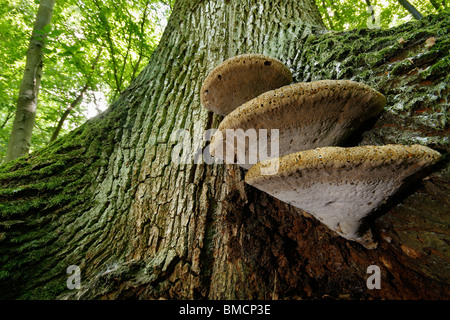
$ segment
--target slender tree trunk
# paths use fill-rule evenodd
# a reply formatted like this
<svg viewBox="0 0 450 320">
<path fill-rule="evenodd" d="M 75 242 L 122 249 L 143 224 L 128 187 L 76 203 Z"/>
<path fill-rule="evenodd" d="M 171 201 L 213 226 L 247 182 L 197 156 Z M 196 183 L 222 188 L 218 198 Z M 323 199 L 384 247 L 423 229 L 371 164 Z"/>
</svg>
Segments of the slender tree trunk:
<svg viewBox="0 0 450 320">
<path fill-rule="evenodd" d="M 30 148 L 32 133 L 34 127 L 39 89 L 42 74 L 43 54 L 42 49 L 45 45 L 45 36 L 42 32 L 45 26 L 50 24 L 55 0 L 41 0 L 34 25 L 27 53 L 27 57 L 25 69 L 19 93 L 16 112 L 7 150 L 6 161 L 14 160 L 29 153 Z"/>
<path fill-rule="evenodd" d="M 359 244 L 341 238 L 307 214 L 246 185 L 243 180 L 244 170 L 234 165 L 213 165 L 202 163 L 176 164 L 170 160 L 177 144 L 174 134 L 180 129 L 190 134 L 191 141 L 202 150 L 208 143 L 202 140 L 205 130 L 217 127 L 222 118 L 205 110 L 200 104 L 199 91 L 208 72 L 225 59 L 243 53 L 262 53 L 281 59 L 292 71 L 296 82 L 324 79 L 350 79 L 367 83 L 386 95 L 388 102 L 385 112 L 352 138 L 347 144 L 423 143 L 448 154 L 448 124 L 445 116 L 448 106 L 447 74 L 443 66 L 448 60 L 449 15 L 445 13 L 410 23 L 392 30 L 362 30 L 340 33 L 325 31 L 313 0 L 247 0 L 199 1 L 179 0 L 176 4 L 162 39 L 149 64 L 108 110 L 48 147 L 0 168 L 0 296 L 4 298 L 70 298 L 93 299 L 135 298 L 248 299 L 320 298 L 324 296 L 360 299 L 449 298 L 449 286 L 449 163 L 448 158 L 433 169 L 428 178 L 406 191 L 375 221 L 373 232 L 379 243 L 377 250 L 367 250 Z M 68 290 L 66 268 L 77 265 L 81 272 L 81 289 Z M 366 287 L 369 265 L 377 265 L 381 271 L 381 290 Z M 435 37 L 435 45 L 430 47 L 429 37 Z"/>
</svg>

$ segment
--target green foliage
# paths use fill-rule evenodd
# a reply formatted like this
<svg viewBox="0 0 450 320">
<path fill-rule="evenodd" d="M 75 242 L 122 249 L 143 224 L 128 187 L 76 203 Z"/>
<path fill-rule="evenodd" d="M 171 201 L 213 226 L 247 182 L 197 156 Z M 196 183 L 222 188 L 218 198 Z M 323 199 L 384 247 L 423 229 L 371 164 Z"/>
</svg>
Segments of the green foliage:
<svg viewBox="0 0 450 320">
<path fill-rule="evenodd" d="M 399 25 L 413 19 L 412 15 L 395 0 L 340 0 L 336 1 L 332 0 L 316 0 L 316 3 L 322 16 L 324 22 L 328 29 L 338 31 L 344 31 L 354 29 L 379 27 L 385 29 Z M 449 1 L 441 0 L 408 0 L 414 7 L 425 16 L 431 14 L 436 14 L 450 8 Z M 370 10 L 369 6 L 373 7 Z"/>
<path fill-rule="evenodd" d="M 63 123 L 61 134 L 67 133 L 85 122 L 87 118 L 102 110 L 123 91 L 138 74 L 147 63 L 163 32 L 163 25 L 170 13 L 172 3 L 152 0 L 132 0 L 128 1 L 112 0 L 61 0 L 56 2 L 51 25 L 45 26 L 38 36 L 48 33 L 45 39 L 43 72 L 38 100 L 36 123 L 33 133 L 31 150 L 36 150 L 48 144 L 53 133 L 64 113 L 70 108 L 68 117 Z M 26 58 L 26 53 L 38 5 L 34 1 L 18 0 L 3 0 L 0 9 L 0 90 L 0 163 L 3 162 L 14 117 L 18 94 Z M 81 102 L 71 107 L 81 94 Z"/>
</svg>

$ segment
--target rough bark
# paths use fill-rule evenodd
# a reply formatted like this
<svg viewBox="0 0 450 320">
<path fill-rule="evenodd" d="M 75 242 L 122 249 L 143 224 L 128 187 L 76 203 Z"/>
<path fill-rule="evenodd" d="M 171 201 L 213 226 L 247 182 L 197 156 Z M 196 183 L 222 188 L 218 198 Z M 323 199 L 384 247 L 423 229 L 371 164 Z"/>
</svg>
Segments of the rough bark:
<svg viewBox="0 0 450 320">
<path fill-rule="evenodd" d="M 6 161 L 14 160 L 29 153 L 30 148 L 32 133 L 35 123 L 36 110 L 43 65 L 43 53 L 42 49 L 45 45 L 45 36 L 44 27 L 50 24 L 55 0 L 41 0 L 35 21 L 27 53 L 26 64 L 19 94 L 15 116 L 11 133 L 8 144 L 8 148 L 6 156 Z"/>
<path fill-rule="evenodd" d="M 188 130 L 193 141 L 206 146 L 201 140 L 205 130 L 217 127 L 222 117 L 207 112 L 199 103 L 199 91 L 206 74 L 222 60 L 241 53 L 262 53 L 280 59 L 292 70 L 296 82 L 324 79 L 350 79 L 367 83 L 386 95 L 388 104 L 383 114 L 366 125 L 348 144 L 422 143 L 448 154 L 448 105 L 449 21 L 449 14 L 430 17 L 389 30 L 363 30 L 338 33 L 324 31 L 313 1 L 238 1 L 178 1 L 160 44 L 147 67 L 108 110 L 48 147 L 2 167 L 0 178 L 0 296 L 4 298 L 51 298 L 116 299 L 120 298 L 261 299 L 320 299 L 325 295 L 342 299 L 386 298 L 390 299 L 421 298 L 440 299 L 449 297 L 449 186 L 450 164 L 447 157 L 429 172 L 429 177 L 405 190 L 375 216 L 373 232 L 379 243 L 377 250 L 370 250 L 336 235 L 307 214 L 246 185 L 243 180 L 244 171 L 235 165 L 173 164 L 171 155 L 176 143 L 170 136 L 179 129 Z M 66 287 L 68 265 L 78 265 L 81 269 L 82 289 L 70 291 Z M 369 290 L 366 286 L 368 265 L 381 267 L 382 290 Z"/>
</svg>

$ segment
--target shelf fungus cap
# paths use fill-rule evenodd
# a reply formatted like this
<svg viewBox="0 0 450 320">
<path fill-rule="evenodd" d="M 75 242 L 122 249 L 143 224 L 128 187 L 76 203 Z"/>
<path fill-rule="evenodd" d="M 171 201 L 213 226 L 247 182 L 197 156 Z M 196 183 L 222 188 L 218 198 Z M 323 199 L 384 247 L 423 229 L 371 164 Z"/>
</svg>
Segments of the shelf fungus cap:
<svg viewBox="0 0 450 320">
<path fill-rule="evenodd" d="M 223 62 L 210 72 L 203 83 L 200 96 L 202 105 L 207 109 L 221 115 L 226 115 L 244 103 L 267 91 L 284 86 L 292 82 L 292 75 L 289 69 L 280 61 L 274 58 L 260 54 L 246 54 L 233 57 Z"/>
<path fill-rule="evenodd" d="M 276 156 L 281 156 L 304 150 L 327 146 L 339 146 L 356 130 L 366 121 L 380 113 L 386 105 L 386 99 L 382 94 L 365 84 L 348 80 L 322 80 L 306 83 L 297 83 L 269 91 L 245 103 L 226 116 L 220 124 L 218 130 L 212 139 L 210 147 L 211 154 L 215 157 L 229 163 L 235 156 L 245 153 L 246 161 L 237 161 L 238 164 L 247 169 L 258 162 L 270 157 L 268 144 L 258 139 L 267 137 L 262 129 L 268 130 L 267 141 L 271 140 L 272 130 L 278 130 L 278 147 Z M 258 161 L 252 163 L 249 156 L 255 153 L 258 144 Z M 238 142 L 245 139 L 247 134 L 248 142 L 244 147 Z M 255 131 L 257 136 L 256 140 L 249 136 L 251 131 Z M 234 130 L 236 137 L 227 135 L 227 129 L 229 133 Z"/>
<path fill-rule="evenodd" d="M 334 147 L 326 147 L 290 154 L 280 158 L 279 171 L 273 175 L 262 175 L 260 168 L 266 164 L 262 162 L 250 168 L 245 177 L 245 182 L 285 202 L 302 209 L 311 214 L 332 230 L 336 231 L 339 235 L 349 240 L 357 241 L 369 249 L 375 248 L 377 244 L 372 241 L 370 228 L 364 235 L 361 226 L 362 219 L 378 208 L 401 187 L 405 179 L 425 167 L 436 163 L 441 157 L 440 153 L 424 146 L 418 145 L 405 146 L 401 145 L 387 145 L 383 146 L 364 146 L 348 148 Z"/>
</svg>

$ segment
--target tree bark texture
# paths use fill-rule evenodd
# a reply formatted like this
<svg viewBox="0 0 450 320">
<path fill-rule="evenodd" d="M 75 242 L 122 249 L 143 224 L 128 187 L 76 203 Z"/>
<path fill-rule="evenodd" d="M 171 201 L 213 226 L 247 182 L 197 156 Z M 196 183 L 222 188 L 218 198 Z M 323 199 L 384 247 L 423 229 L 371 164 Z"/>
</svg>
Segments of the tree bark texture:
<svg viewBox="0 0 450 320">
<path fill-rule="evenodd" d="M 32 132 L 35 124 L 35 120 L 38 96 L 42 73 L 43 61 L 43 54 L 42 49 L 45 45 L 45 40 L 44 27 L 50 24 L 55 0 L 41 0 L 34 24 L 33 30 L 28 49 L 25 69 L 19 93 L 16 112 L 11 133 L 8 144 L 8 148 L 6 156 L 6 161 L 14 160 L 29 153 L 31 142 Z"/>
<path fill-rule="evenodd" d="M 120 299 L 124 298 L 213 299 L 319 299 L 325 296 L 341 299 L 385 298 L 390 299 L 449 298 L 449 159 L 448 114 L 449 14 L 429 17 L 389 30 L 359 30 L 339 33 L 325 31 L 313 1 L 224 0 L 220 1 L 178 1 L 162 39 L 149 64 L 108 110 L 48 147 L 0 168 L 0 296 L 6 298 Z M 421 143 L 439 150 L 446 157 L 433 168 L 425 179 L 406 189 L 374 217 L 373 232 L 379 243 L 375 251 L 339 237 L 309 215 L 244 184 L 244 170 L 234 165 L 174 164 L 170 159 L 177 142 L 170 138 L 179 128 L 189 132 L 192 142 L 204 147 L 208 144 L 202 141 L 205 130 L 217 127 L 222 118 L 207 111 L 200 105 L 199 90 L 208 72 L 225 59 L 242 53 L 262 53 L 280 59 L 292 70 L 295 82 L 329 79 L 349 79 L 367 83 L 387 96 L 388 103 L 384 112 L 351 138 L 346 145 L 402 143 Z M 81 270 L 81 290 L 68 290 L 66 268 L 76 264 Z M 381 289 L 367 289 L 367 267 L 375 264 L 381 268 Z"/>
</svg>

